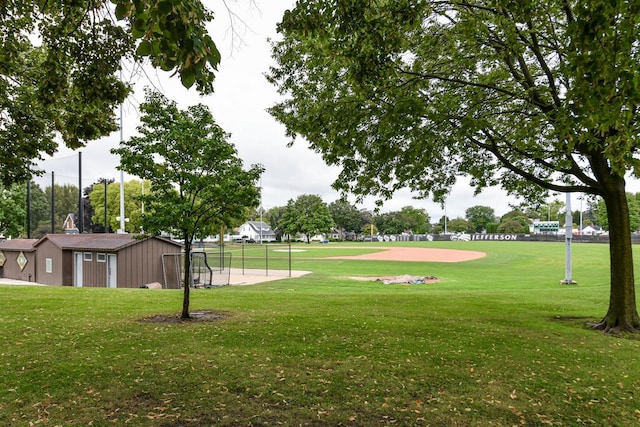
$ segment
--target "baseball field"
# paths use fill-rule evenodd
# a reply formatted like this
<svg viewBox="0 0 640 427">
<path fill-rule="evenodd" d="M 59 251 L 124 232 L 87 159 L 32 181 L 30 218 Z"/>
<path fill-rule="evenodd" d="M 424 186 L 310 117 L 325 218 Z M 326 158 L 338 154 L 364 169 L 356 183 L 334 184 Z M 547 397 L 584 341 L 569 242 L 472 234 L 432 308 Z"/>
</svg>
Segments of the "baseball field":
<svg viewBox="0 0 640 427">
<path fill-rule="evenodd" d="M 256 246 L 242 249 L 249 269 L 253 250 L 271 254 L 269 280 L 191 291 L 192 321 L 178 321 L 183 296 L 180 290 L 110 289 L 2 285 L 0 279 L 0 425 L 254 426 L 293 425 L 326 426 L 350 425 L 453 426 L 562 426 L 595 425 L 633 426 L 640 424 L 640 341 L 636 335 L 606 335 L 592 330 L 587 323 L 601 319 L 607 310 L 609 290 L 608 246 L 600 244 L 574 244 L 572 269 L 577 285 L 560 285 L 565 273 L 565 247 L 563 243 L 486 242 L 363 243 L 359 244 L 296 245 L 291 253 L 273 252 L 282 248 Z M 431 279 L 392 283 L 380 279 L 402 276 Z M 305 274 L 276 276 L 290 266 Z"/>
</svg>

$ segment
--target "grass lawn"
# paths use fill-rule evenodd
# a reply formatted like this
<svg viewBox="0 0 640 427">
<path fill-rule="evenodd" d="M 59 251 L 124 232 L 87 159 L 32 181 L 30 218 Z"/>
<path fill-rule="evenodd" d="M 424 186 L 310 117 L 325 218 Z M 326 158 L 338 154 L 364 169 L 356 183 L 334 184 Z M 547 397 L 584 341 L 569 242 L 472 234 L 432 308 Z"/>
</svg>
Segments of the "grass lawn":
<svg viewBox="0 0 640 427">
<path fill-rule="evenodd" d="M 640 422 L 640 340 L 633 336 L 609 336 L 589 330 L 583 323 L 604 316 L 608 303 L 608 245 L 573 244 L 573 276 L 579 285 L 559 285 L 564 276 L 564 245 L 560 243 L 492 242 L 399 243 L 395 244 L 486 251 L 486 258 L 456 264 L 322 259 L 328 256 L 362 253 L 348 245 L 310 245 L 309 252 L 293 254 L 292 268 L 313 271 L 311 275 L 256 285 L 192 290 L 191 310 L 214 309 L 227 317 L 214 322 L 160 323 L 139 321 L 155 314 L 179 314 L 183 292 L 168 290 L 0 286 L 0 425 L 30 425 L 241 426 L 256 425 L 366 426 L 392 424 L 407 426 L 565 426 L 588 425 L 637 426 Z M 390 285 L 352 280 L 348 277 L 404 274 L 438 276 L 442 282 L 430 285 Z"/>
</svg>

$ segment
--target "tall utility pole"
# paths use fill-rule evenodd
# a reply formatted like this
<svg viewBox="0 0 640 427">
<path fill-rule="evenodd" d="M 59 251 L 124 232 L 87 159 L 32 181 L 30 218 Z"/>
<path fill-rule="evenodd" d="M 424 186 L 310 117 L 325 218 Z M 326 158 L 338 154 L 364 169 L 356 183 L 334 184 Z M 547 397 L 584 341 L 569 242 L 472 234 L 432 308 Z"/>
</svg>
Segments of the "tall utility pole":
<svg viewBox="0 0 640 427">
<path fill-rule="evenodd" d="M 27 181 L 27 190 L 26 188 L 27 194 L 27 225 L 26 223 L 27 229 L 27 239 L 31 239 L 31 205 L 30 198 L 31 200 L 30 191 L 30 186 L 31 180 Z"/>
<path fill-rule="evenodd" d="M 565 279 L 560 282 L 563 284 L 577 284 L 572 278 L 572 258 L 571 254 L 572 232 L 573 232 L 572 225 L 573 221 L 571 209 L 571 193 L 567 192 L 566 195 L 566 203 L 565 226 L 565 247 L 566 251 L 565 268 Z"/>
<path fill-rule="evenodd" d="M 55 183 L 54 173 L 52 170 L 51 175 L 51 233 L 55 235 L 55 187 L 54 183 Z"/>
<path fill-rule="evenodd" d="M 84 231 L 83 222 L 84 224 L 84 214 L 82 194 L 82 154 L 79 150 L 78 155 L 78 170 L 79 174 L 78 193 L 78 230 L 81 235 Z"/>
<path fill-rule="evenodd" d="M 108 233 L 108 227 L 107 206 L 107 180 L 105 177 L 104 182 L 104 233 Z"/>
<path fill-rule="evenodd" d="M 260 243 L 262 246 L 263 240 L 263 233 L 262 229 L 263 219 L 262 190 L 262 179 L 260 179 Z"/>
<path fill-rule="evenodd" d="M 120 223 L 120 227 L 117 232 L 119 234 L 125 234 L 125 220 L 124 197 L 124 173 L 121 169 L 120 174 L 120 218 L 119 216 Z M 120 142 L 122 146 L 123 140 L 123 106 L 121 103 L 120 108 Z M 122 81 L 122 70 L 120 70 L 120 78 Z"/>
</svg>

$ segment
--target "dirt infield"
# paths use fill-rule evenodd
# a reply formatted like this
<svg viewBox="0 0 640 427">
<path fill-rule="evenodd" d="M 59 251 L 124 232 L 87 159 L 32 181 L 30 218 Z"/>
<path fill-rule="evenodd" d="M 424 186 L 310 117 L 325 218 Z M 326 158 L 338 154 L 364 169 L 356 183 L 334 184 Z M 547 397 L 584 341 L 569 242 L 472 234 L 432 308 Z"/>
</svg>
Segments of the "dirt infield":
<svg viewBox="0 0 640 427">
<path fill-rule="evenodd" d="M 483 252 L 462 250 L 427 248 L 389 247 L 379 247 L 380 251 L 368 254 L 350 256 L 328 257 L 331 259 L 349 259 L 372 260 L 396 261 L 437 262 L 445 262 L 450 263 L 468 261 L 481 258 L 487 255 Z"/>
</svg>

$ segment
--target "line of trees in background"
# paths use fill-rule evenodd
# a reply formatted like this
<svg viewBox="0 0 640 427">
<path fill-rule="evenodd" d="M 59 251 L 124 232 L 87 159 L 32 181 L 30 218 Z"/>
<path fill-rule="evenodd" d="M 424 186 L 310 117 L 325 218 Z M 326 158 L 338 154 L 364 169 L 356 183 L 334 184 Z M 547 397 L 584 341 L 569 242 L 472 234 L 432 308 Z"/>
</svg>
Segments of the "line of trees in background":
<svg viewBox="0 0 640 427">
<path fill-rule="evenodd" d="M 431 217 L 425 209 L 406 206 L 397 211 L 378 213 L 365 209 L 361 209 L 343 199 L 326 204 L 318 195 L 302 195 L 295 199 L 290 199 L 286 206 L 277 206 L 261 212 L 260 208 L 253 212 L 251 219 L 256 220 L 261 218 L 271 226 L 279 240 L 288 236 L 304 235 L 308 239 L 315 235 L 337 232 L 339 239 L 349 239 L 359 235 L 379 234 L 394 235 L 405 233 L 412 234 L 434 234 L 466 232 L 471 233 L 529 233 L 531 221 L 537 219 L 544 221 L 557 221 L 562 225 L 565 221 L 565 203 L 555 199 L 547 204 L 534 207 L 524 205 L 512 206 L 512 210 L 501 216 L 496 216 L 494 209 L 489 206 L 476 205 L 467 209 L 464 217 L 450 218 L 442 215 L 437 222 L 431 222 Z M 584 211 L 576 210 L 572 212 L 574 228 L 578 227 L 577 221 L 584 226 L 598 224 L 607 230 L 606 213 L 603 201 L 587 201 Z M 634 214 L 637 220 L 637 230 L 640 226 L 640 193 L 632 197 L 636 202 Z"/>
<path fill-rule="evenodd" d="M 397 211 L 379 213 L 358 207 L 343 199 L 326 204 L 319 196 L 306 194 L 290 200 L 286 206 L 278 206 L 262 211 L 262 218 L 276 231 L 277 237 L 303 235 L 310 237 L 319 234 L 337 232 L 340 239 L 351 238 L 355 235 L 384 234 L 435 234 L 463 232 L 514 233 L 528 233 L 531 219 L 558 221 L 562 227 L 565 221 L 565 203 L 555 199 L 547 204 L 533 207 L 525 204 L 513 206 L 511 211 L 501 216 L 496 216 L 494 209 L 489 206 L 476 205 L 466 209 L 464 217 L 449 218 L 442 215 L 435 223 L 425 209 L 406 206 Z M 112 179 L 101 179 L 90 186 L 83 188 L 83 231 L 90 233 L 112 232 L 119 228 L 120 199 L 120 184 Z M 0 187 L 0 235 L 7 237 L 27 237 L 27 186 L 16 184 L 8 188 Z M 51 185 L 43 189 L 34 182 L 30 182 L 31 238 L 39 238 L 52 231 L 51 222 Z M 67 215 L 72 214 L 78 226 L 78 188 L 73 185 L 54 184 L 54 229 L 56 233 L 64 232 L 63 227 Z M 127 232 L 141 232 L 141 219 L 144 207 L 136 198 L 150 189 L 150 184 L 136 179 L 125 182 L 125 212 L 128 219 L 124 226 Z M 586 200 L 583 208 L 572 211 L 574 227 L 592 225 L 598 225 L 608 231 L 607 211 L 602 200 Z M 640 192 L 628 195 L 632 230 L 640 230 Z M 246 219 L 258 220 L 261 216 L 260 208 L 245 215 Z M 105 230 L 105 201 L 107 208 L 107 224 Z"/>
<path fill-rule="evenodd" d="M 30 238 L 39 238 L 50 232 L 63 233 L 65 220 L 70 213 L 78 227 L 79 205 L 78 186 L 66 184 L 53 186 L 53 197 L 54 205 L 52 210 L 52 187 L 47 185 L 44 189 L 33 181 L 29 184 L 30 212 Z M 94 233 L 113 232 L 118 226 L 120 184 L 110 179 L 101 179 L 94 184 L 83 189 L 83 232 Z M 15 184 L 8 188 L 0 186 L 0 236 L 11 237 L 27 237 L 27 185 Z M 142 180 L 125 181 L 125 212 L 129 220 L 125 227 L 127 232 L 140 232 L 142 207 L 135 197 L 142 193 Z M 106 183 L 107 226 L 105 230 L 104 214 L 105 206 L 105 181 Z M 54 222 L 51 226 L 52 214 Z"/>
</svg>

